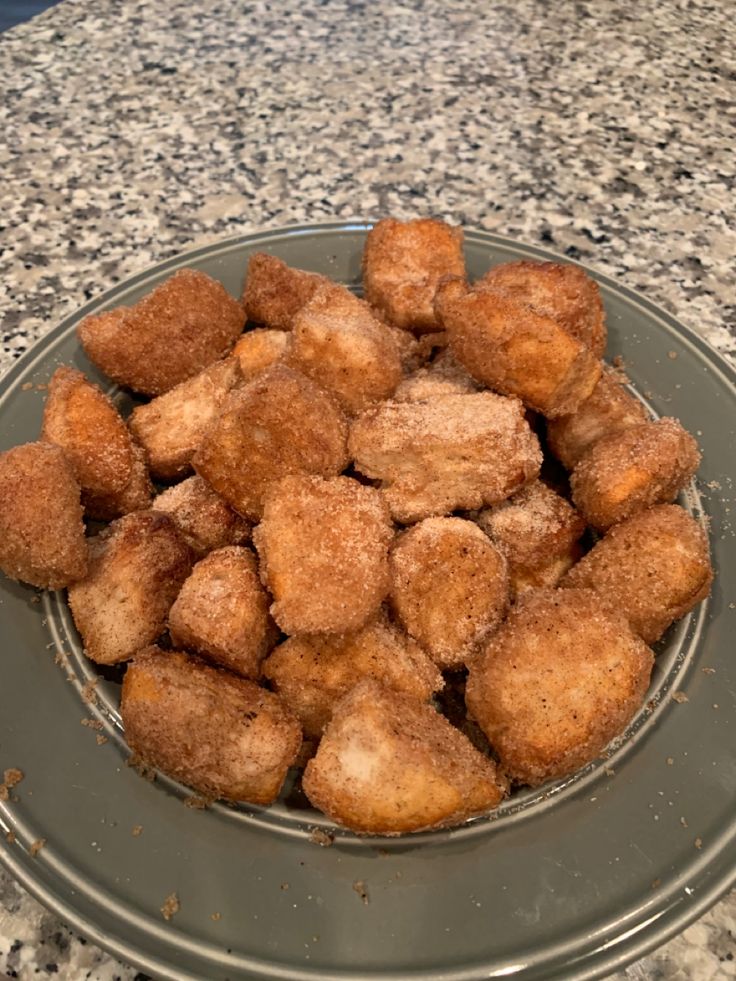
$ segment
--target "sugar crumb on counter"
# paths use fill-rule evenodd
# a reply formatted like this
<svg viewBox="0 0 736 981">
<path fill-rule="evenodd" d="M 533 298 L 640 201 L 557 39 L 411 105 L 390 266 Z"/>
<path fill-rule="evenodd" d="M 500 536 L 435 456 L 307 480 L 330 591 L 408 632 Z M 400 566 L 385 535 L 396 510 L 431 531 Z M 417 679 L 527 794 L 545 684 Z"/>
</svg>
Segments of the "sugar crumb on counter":
<svg viewBox="0 0 736 981">
<path fill-rule="evenodd" d="M 163 905 L 160 909 L 161 913 L 165 920 L 169 921 L 180 911 L 180 901 L 176 892 L 172 892 L 164 901 Z"/>
</svg>

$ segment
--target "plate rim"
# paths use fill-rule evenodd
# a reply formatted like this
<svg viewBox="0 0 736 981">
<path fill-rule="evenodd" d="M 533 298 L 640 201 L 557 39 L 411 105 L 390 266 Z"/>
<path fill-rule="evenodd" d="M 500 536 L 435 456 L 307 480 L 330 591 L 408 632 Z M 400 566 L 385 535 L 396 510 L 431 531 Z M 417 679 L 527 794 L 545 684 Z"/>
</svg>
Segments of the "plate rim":
<svg viewBox="0 0 736 981">
<path fill-rule="evenodd" d="M 46 356 L 52 346 L 88 313 L 111 305 L 119 294 L 191 262 L 242 247 L 256 247 L 260 242 L 267 243 L 269 239 L 331 233 L 367 232 L 374 222 L 356 220 L 287 225 L 238 234 L 181 252 L 124 279 L 73 311 L 33 343 L 0 377 L 0 409 L 11 394 L 17 380 L 30 371 L 39 359 Z M 515 252 L 581 266 L 596 280 L 639 309 L 643 309 L 698 352 L 736 396 L 736 367 L 707 340 L 655 302 L 584 263 L 542 248 L 482 229 L 466 228 L 465 239 L 479 244 L 511 248 Z M 679 902 L 680 913 L 667 917 L 669 922 L 652 933 L 641 927 L 631 931 L 635 938 L 630 944 L 623 941 L 608 945 L 611 951 L 587 953 L 584 965 L 564 975 L 570 979 L 601 977 L 618 966 L 628 963 L 660 945 L 695 920 L 727 893 L 736 880 L 736 867 L 724 869 L 722 874 L 685 907 Z M 146 970 L 154 969 L 160 977 L 197 978 L 178 969 L 176 974 L 168 973 L 172 966 L 149 956 L 142 958 L 127 943 L 102 932 L 93 921 L 78 913 L 60 896 L 49 897 L 40 876 L 34 879 L 32 863 L 26 868 L 7 847 L 3 836 L 0 840 L 0 860 L 15 878 L 40 902 L 98 945 L 122 960 Z M 380 973 L 383 978 L 407 978 L 408 972 Z M 671 906 L 662 910 L 656 920 L 673 911 Z M 275 970 L 272 977 L 293 977 Z M 452 978 L 453 972 L 442 971 L 442 978 Z"/>
</svg>

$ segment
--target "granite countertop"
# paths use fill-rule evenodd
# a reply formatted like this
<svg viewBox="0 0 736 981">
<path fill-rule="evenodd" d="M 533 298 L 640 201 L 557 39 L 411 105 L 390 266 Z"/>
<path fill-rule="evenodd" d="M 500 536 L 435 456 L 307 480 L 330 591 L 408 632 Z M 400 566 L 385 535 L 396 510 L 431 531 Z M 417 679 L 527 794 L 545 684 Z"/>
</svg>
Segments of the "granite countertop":
<svg viewBox="0 0 736 981">
<path fill-rule="evenodd" d="M 386 0 L 306 0 L 283 3 L 193 0 L 69 0 L 0 37 L 0 313 L 3 327 L 0 372 L 64 316 L 112 284 L 186 248 L 261 227 L 339 218 L 430 215 L 503 233 L 589 263 L 664 306 L 730 357 L 736 352 L 733 201 L 732 58 L 736 29 L 727 5 L 690 0 L 643 0 L 635 5 L 608 2 L 476 4 L 472 0 L 393 2 Z M 0 971 L 14 977 L 143 978 L 70 932 L 0 871 Z M 615 976 L 620 979 L 705 979 L 720 981 L 736 976 L 736 898 L 732 895 L 663 948 Z"/>
</svg>

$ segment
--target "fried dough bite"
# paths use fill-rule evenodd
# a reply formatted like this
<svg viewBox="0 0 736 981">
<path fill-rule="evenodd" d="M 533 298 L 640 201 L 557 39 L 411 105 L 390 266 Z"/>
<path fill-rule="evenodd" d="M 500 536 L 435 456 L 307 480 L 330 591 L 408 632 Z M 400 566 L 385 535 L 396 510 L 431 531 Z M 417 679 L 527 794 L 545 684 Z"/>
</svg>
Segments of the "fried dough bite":
<svg viewBox="0 0 736 981">
<path fill-rule="evenodd" d="M 652 652 L 631 629 L 626 619 L 592 590 L 576 589 L 554 590 L 540 589 L 525 593 L 511 610 L 507 620 L 491 638 L 482 654 L 471 664 L 465 699 L 472 717 L 479 723 L 499 757 L 503 770 L 516 781 L 534 786 L 568 775 L 594 759 L 625 728 L 645 698 L 654 659 Z"/>
<path fill-rule="evenodd" d="M 339 474 L 347 465 L 347 420 L 331 396 L 302 374 L 284 365 L 275 365 L 229 397 L 217 421 L 208 431 L 193 461 L 195 469 L 235 511 L 247 517 L 258 519 L 262 515 L 264 497 L 271 485 L 288 474 L 305 473 L 327 477 Z"/>
<path fill-rule="evenodd" d="M 533 308 L 538 312 L 559 322 L 575 337 L 588 347 L 598 357 L 602 356 L 606 346 L 607 335 L 605 323 L 605 314 L 598 285 L 581 267 L 568 263 L 521 260 L 495 266 L 476 282 L 475 286 L 487 286 L 504 292 Z"/>
<path fill-rule="evenodd" d="M 700 461 L 700 453 L 695 439 L 674 418 L 660 418 L 602 438 L 584 455 L 571 474 L 572 500 L 590 525 L 600 532 L 639 511 L 656 504 L 671 502 L 696 471 Z"/>
<path fill-rule="evenodd" d="M 9 578 L 22 581 L 41 588 L 59 589 L 85 576 L 88 566 L 80 488 L 68 459 L 58 446 L 43 442 L 32 442 L 14 447 L 0 454 L 0 568 Z"/>
<path fill-rule="evenodd" d="M 232 352 L 232 356 L 238 360 L 243 378 L 247 381 L 252 380 L 272 365 L 285 360 L 290 350 L 292 341 L 291 335 L 287 332 L 282 330 L 260 328 L 247 331 L 237 342 Z"/>
<path fill-rule="evenodd" d="M 334 396 L 349 415 L 355 415 L 372 404 L 385 400 L 391 396 L 402 377 L 402 366 L 398 347 L 389 329 L 374 317 L 368 305 L 344 287 L 333 285 L 322 285 L 294 317 L 292 331 L 293 342 L 289 362 Z"/>
<path fill-rule="evenodd" d="M 131 307 L 122 307 L 87 316 L 77 328 L 78 337 L 85 352 L 92 362 L 114 381 L 146 395 L 160 395 L 189 378 L 229 352 L 243 329 L 245 318 L 241 305 L 227 293 L 222 284 L 203 273 L 192 269 L 181 269 Z"/>
<path fill-rule="evenodd" d="M 371 678 L 397 691 L 425 701 L 444 684 L 442 676 L 422 648 L 402 630 L 382 616 L 356 632 L 338 635 L 311 635 L 289 638 L 272 652 L 262 666 L 263 674 L 286 705 L 299 718 L 307 738 L 319 739 L 332 714 L 333 706 L 363 678 Z"/>
<path fill-rule="evenodd" d="M 185 581 L 169 613 L 169 630 L 174 647 L 184 648 L 242 676 L 258 679 L 261 662 L 278 640 L 279 633 L 268 613 L 269 598 L 260 582 L 256 558 L 248 548 L 229 546 L 214 551 L 196 563 L 189 578 Z"/>
<path fill-rule="evenodd" d="M 311 298 L 320 285 L 330 282 L 326 277 L 289 266 L 279 258 L 265 253 L 256 253 L 249 258 L 242 298 L 242 302 L 249 320 L 273 329 L 289 331 L 292 326 L 293 317 Z"/>
<path fill-rule="evenodd" d="M 241 383 L 242 377 L 238 360 L 227 358 L 208 367 L 198 374 L 148 403 L 135 408 L 129 419 L 130 428 L 145 450 L 152 475 L 161 480 L 173 480 L 190 471 L 192 459 L 208 427 L 220 412 L 229 392 Z"/>
<path fill-rule="evenodd" d="M 602 540 L 569 571 L 559 585 L 567 588 L 593 588 L 614 605 L 628 620 L 634 630 L 648 643 L 656 642 L 669 626 L 707 597 L 713 578 L 706 531 L 693 517 L 678 505 L 659 505 L 638 513 L 610 529 Z"/>
<path fill-rule="evenodd" d="M 475 520 L 508 561 L 512 595 L 516 596 L 530 588 L 555 585 L 581 554 L 578 543 L 585 530 L 585 521 L 570 503 L 541 481 L 535 481 L 495 508 L 483 509 Z"/>
<path fill-rule="evenodd" d="M 183 652 L 165 652 L 155 647 L 150 647 L 138 653 L 126 672 L 122 690 L 121 711 L 127 742 L 137 759 L 164 772 L 207 798 L 267 805 L 275 800 L 300 749 L 301 731 L 298 722 L 273 693 L 264 690 L 254 683 L 207 665 Z"/>
<path fill-rule="evenodd" d="M 483 640 L 495 630 L 505 614 L 509 599 L 509 586 L 507 564 L 503 556 L 475 523 L 456 517 L 427 518 L 400 535 L 393 543 L 390 554 L 391 585 L 390 602 L 399 620 L 410 634 L 424 647 L 438 666 L 443 669 L 457 668 L 469 663 Z"/>
<path fill-rule="evenodd" d="M 200 477 L 195 475 L 165 490 L 154 499 L 152 506 L 155 510 L 166 512 L 172 517 L 181 536 L 197 556 L 201 557 L 215 549 L 230 545 L 242 545 L 250 539 L 251 524 L 231 509 L 219 495 Z"/>
<path fill-rule="evenodd" d="M 464 277 L 465 263 L 462 249 L 463 231 L 437 219 L 418 219 L 402 222 L 392 218 L 387 218 L 378 222 L 367 235 L 363 256 L 363 279 L 366 301 L 395 326 L 421 334 L 440 330 L 434 307 L 434 298 L 440 278 L 447 275 Z"/>
<path fill-rule="evenodd" d="M 513 296 L 485 287 L 470 287 L 459 279 L 440 284 L 435 301 L 438 315 L 449 335 L 451 350 L 458 360 L 476 380 L 504 394 L 518 396 L 531 408 L 550 418 L 571 413 L 591 394 L 601 372 L 598 357 L 557 321 L 534 310 Z"/>
<path fill-rule="evenodd" d="M 50 380 L 44 411 L 42 439 L 62 447 L 82 490 L 82 501 L 88 515 L 100 519 L 114 518 L 130 511 L 148 508 L 153 491 L 143 452 L 135 444 L 127 427 L 111 400 L 81 372 L 66 366 L 60 366 Z"/>
<path fill-rule="evenodd" d="M 468 510 L 500 502 L 538 475 L 541 462 L 540 444 L 525 421 L 521 402 L 488 392 L 472 394 L 439 396 L 429 401 L 411 403 L 387 402 L 364 413 L 352 424 L 348 445 L 357 469 L 368 477 L 380 480 L 393 517 L 401 523 L 410 523 L 427 517 L 443 515 L 457 509 Z"/>
<path fill-rule="evenodd" d="M 415 371 L 403 380 L 396 390 L 393 397 L 395 401 L 410 402 L 421 401 L 443 395 L 454 394 L 466 394 L 478 391 L 480 387 L 453 357 L 449 351 L 444 351 L 430 364 Z"/>
<path fill-rule="evenodd" d="M 336 705 L 317 752 L 305 769 L 302 786 L 310 802 L 333 820 L 358 833 L 392 835 L 457 825 L 496 806 L 503 799 L 508 786 L 493 762 L 475 749 L 468 740 L 430 705 L 386 687 L 373 680 L 364 680 Z"/>
<path fill-rule="evenodd" d="M 547 444 L 552 453 L 568 470 L 572 470 L 587 451 L 600 439 L 648 421 L 648 417 L 645 407 L 618 382 L 614 372 L 604 364 L 601 375 L 590 397 L 583 402 L 574 413 L 548 420 L 547 427 Z"/>
<path fill-rule="evenodd" d="M 315 476 L 291 475 L 272 487 L 265 500 L 263 519 L 252 534 L 261 562 L 261 577 L 275 599 L 270 611 L 277 623 L 286 634 L 320 633 L 344 633 L 361 628 L 378 610 L 389 589 L 388 547 L 393 531 L 386 505 L 379 491 L 342 476 L 326 480 Z"/>
<path fill-rule="evenodd" d="M 127 660 L 139 649 L 153 642 L 165 629 L 168 612 L 192 566 L 190 550 L 179 535 L 172 519 L 164 513 L 149 510 L 131 513 L 113 522 L 99 534 L 89 539 L 89 571 L 86 577 L 69 588 L 68 599 L 75 624 L 81 636 L 86 655 L 96 663 L 112 665 Z"/>
</svg>

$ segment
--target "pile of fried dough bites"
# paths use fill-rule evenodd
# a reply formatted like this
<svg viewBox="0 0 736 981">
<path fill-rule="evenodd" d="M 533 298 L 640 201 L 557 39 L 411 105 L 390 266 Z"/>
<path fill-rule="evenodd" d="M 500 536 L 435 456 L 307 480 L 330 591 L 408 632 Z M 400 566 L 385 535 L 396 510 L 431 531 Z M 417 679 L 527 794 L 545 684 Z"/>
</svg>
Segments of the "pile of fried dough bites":
<svg viewBox="0 0 736 981">
<path fill-rule="evenodd" d="M 313 805 L 353 832 L 391 835 L 455 825 L 495 807 L 515 787 L 566 776 L 593 760 L 625 729 L 645 698 L 654 660 L 651 644 L 708 594 L 712 576 L 705 530 L 674 500 L 700 463 L 696 442 L 674 418 L 653 420 L 601 358 L 606 344 L 605 316 L 597 284 L 575 265 L 520 260 L 494 267 L 473 284 L 466 280 L 462 231 L 437 220 L 382 220 L 368 233 L 363 259 L 364 300 L 319 274 L 289 267 L 271 254 L 251 255 L 240 301 L 204 273 L 182 269 L 133 306 L 86 317 L 77 332 L 88 359 L 139 402 L 125 420 L 109 397 L 78 370 L 61 366 L 50 381 L 40 439 L 0 454 L 0 565 L 7 575 L 45 589 L 64 588 L 87 656 L 100 665 L 125 665 L 121 710 L 130 749 L 145 764 L 159 768 L 207 798 L 267 805 L 277 798 L 290 767 L 303 766 L 302 788 Z"/>
</svg>

